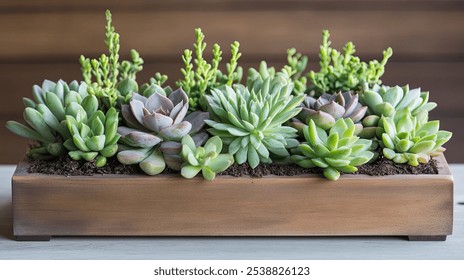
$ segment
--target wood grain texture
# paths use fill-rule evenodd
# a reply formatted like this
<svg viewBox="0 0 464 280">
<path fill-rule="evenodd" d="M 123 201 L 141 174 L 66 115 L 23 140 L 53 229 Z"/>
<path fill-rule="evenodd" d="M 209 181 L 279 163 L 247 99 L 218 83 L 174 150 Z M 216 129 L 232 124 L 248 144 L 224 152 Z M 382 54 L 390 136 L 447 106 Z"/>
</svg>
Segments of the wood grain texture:
<svg viewBox="0 0 464 280">
<path fill-rule="evenodd" d="M 61 259 L 80 260 L 96 259 L 101 260 L 157 260 L 161 259 L 178 260 L 192 259 L 199 260 L 209 259 L 228 260 L 234 259 L 247 260 L 253 259 L 264 260 L 286 259 L 291 260 L 358 260 L 362 259 L 389 260 L 464 260 L 464 251 L 461 246 L 464 242 L 464 196 L 464 164 L 449 164 L 455 180 L 454 196 L 455 200 L 453 234 L 448 237 L 446 242 L 405 242 L 405 237 L 399 236 L 315 237 L 55 237 L 49 242 L 16 242 L 13 236 L 11 185 L 11 179 L 17 165 L 0 165 L 0 260 L 34 259 L 57 260 Z"/>
<path fill-rule="evenodd" d="M 314 54 L 318 52 L 321 39 L 321 29 L 331 29 L 333 46 L 340 48 L 348 41 L 354 41 L 360 54 L 380 58 L 382 50 L 390 46 L 395 50 L 395 57 L 413 56 L 441 58 L 449 56 L 462 58 L 464 41 L 464 28 L 462 11 L 430 11 L 412 12 L 408 10 L 382 11 L 350 11 L 350 16 L 346 17 L 346 11 L 335 10 L 319 11 L 307 10 L 289 11 L 283 10 L 255 11 L 229 11 L 225 10 L 211 11 L 114 11 L 113 18 L 116 29 L 121 35 L 121 51 L 126 54 L 130 48 L 135 48 L 144 56 L 179 56 L 185 48 L 191 48 L 194 40 L 194 27 L 203 27 L 208 42 L 218 42 L 227 54 L 229 44 L 236 40 L 240 41 L 242 52 L 248 56 L 257 57 L 265 57 L 271 55 L 284 55 L 287 48 L 295 47 L 303 53 Z M 8 13 L 0 16 L 0 26 L 9 26 L 15 28 L 0 28 L 0 60 L 11 59 L 27 59 L 45 56 L 60 57 L 66 56 L 75 57 L 81 54 L 94 55 L 101 53 L 104 49 L 104 29 L 105 19 L 102 12 L 53 13 L 40 11 L 33 13 Z"/>
<path fill-rule="evenodd" d="M 156 177 L 116 175 L 66 177 L 26 173 L 26 164 L 20 164 L 12 180 L 14 236 L 65 236 L 69 235 L 128 236 L 281 236 L 400 235 L 425 236 L 448 235 L 452 233 L 453 207 L 453 179 L 444 157 L 440 157 L 440 175 L 407 175 L 387 176 L 375 178 L 363 175 L 345 175 L 338 181 L 332 182 L 315 175 L 296 176 L 292 177 L 236 178 L 228 176 L 218 177 L 213 183 L 197 178 L 189 181 L 174 175 L 165 175 Z"/>
</svg>

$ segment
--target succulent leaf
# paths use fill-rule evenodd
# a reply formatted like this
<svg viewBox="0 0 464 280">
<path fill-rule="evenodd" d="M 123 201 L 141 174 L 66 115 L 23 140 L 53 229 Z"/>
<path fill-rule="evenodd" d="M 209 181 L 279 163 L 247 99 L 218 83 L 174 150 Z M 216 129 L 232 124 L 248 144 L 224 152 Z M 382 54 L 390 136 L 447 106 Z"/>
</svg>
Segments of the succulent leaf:
<svg viewBox="0 0 464 280">
<path fill-rule="evenodd" d="M 380 122 L 385 132 L 382 135 L 381 144 L 383 147 L 383 153 L 385 157 L 397 163 L 408 163 L 409 165 L 416 166 L 420 163 L 426 163 L 430 158 L 430 156 L 438 154 L 442 152 L 442 145 L 448 141 L 452 135 L 452 132 L 443 131 L 439 131 L 439 121 L 430 121 L 422 124 L 417 117 L 414 117 L 408 108 L 404 109 L 397 111 L 395 116 L 389 117 L 383 117 L 383 121 Z"/>
<path fill-rule="evenodd" d="M 361 121 L 366 113 L 367 107 L 358 103 L 358 94 L 350 91 L 346 92 L 333 94 L 324 93 L 317 99 L 314 98 L 308 95 L 301 104 L 302 109 L 300 113 L 292 120 L 291 125 L 301 131 L 307 124 L 309 120 L 313 120 L 317 126 L 325 130 L 330 129 L 339 118 L 349 118 L 353 120 L 353 122 L 358 123 L 360 127 L 359 130 L 362 129 Z"/>
<path fill-rule="evenodd" d="M 392 49 L 389 48 L 383 52 L 383 58 L 381 61 L 373 60 L 368 62 L 364 62 L 358 57 L 354 55 L 355 51 L 355 47 L 352 42 L 348 42 L 343 49 L 343 53 L 332 48 L 329 39 L 330 35 L 328 30 L 324 30 L 322 34 L 323 36 L 320 48 L 320 72 L 309 71 L 309 79 L 312 85 L 310 89 L 315 91 L 318 96 L 326 92 L 332 93 L 340 91 L 359 90 L 363 87 L 364 83 L 368 83 L 371 86 L 381 84 L 380 78 L 384 73 L 386 63 L 393 53 Z"/>
<path fill-rule="evenodd" d="M 307 142 L 299 145 L 299 150 L 294 152 L 302 154 L 294 154 L 291 158 L 292 161 L 305 168 L 311 168 L 316 166 L 324 169 L 324 176 L 331 180 L 336 180 L 340 177 L 340 172 L 351 173 L 357 171 L 356 166 L 364 164 L 373 158 L 374 154 L 369 150 L 372 144 L 372 140 L 362 139 L 354 135 L 355 124 L 349 119 L 343 119 L 341 118 L 332 126 L 327 135 L 325 131 L 317 127 L 314 121 L 310 120 L 308 125 L 304 131 L 304 135 Z"/>
<path fill-rule="evenodd" d="M 229 154 L 220 154 L 221 148 L 223 144 L 220 138 L 217 136 L 210 138 L 203 147 L 195 147 L 194 141 L 190 135 L 186 135 L 182 140 L 182 156 L 184 160 L 181 170 L 181 175 L 186 178 L 193 178 L 201 171 L 204 178 L 211 181 L 215 178 L 216 174 L 225 170 L 234 163 L 234 157 Z"/>
<path fill-rule="evenodd" d="M 305 95 L 291 96 L 293 85 L 281 77 L 268 77 L 263 80 L 260 74 L 255 80 L 248 80 L 248 87 L 237 85 L 233 88 L 227 86 L 212 90 L 211 95 L 207 97 L 211 120 L 204 121 L 211 127 L 208 131 L 214 135 L 219 136 L 228 146 L 228 152 L 235 156 L 236 162 L 240 164 L 247 161 L 253 169 L 261 162 L 268 161 L 274 157 L 289 156 L 286 146 L 286 139 L 294 139 L 296 135 L 296 129 L 281 125 L 296 115 L 302 109 L 298 108 Z"/>
</svg>

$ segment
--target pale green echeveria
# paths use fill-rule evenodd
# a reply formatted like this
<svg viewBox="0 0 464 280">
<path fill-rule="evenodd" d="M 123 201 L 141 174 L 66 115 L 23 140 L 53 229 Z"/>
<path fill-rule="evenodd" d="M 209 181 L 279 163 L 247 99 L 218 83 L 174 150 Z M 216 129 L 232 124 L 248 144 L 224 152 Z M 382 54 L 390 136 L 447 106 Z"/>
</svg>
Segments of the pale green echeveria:
<svg viewBox="0 0 464 280">
<path fill-rule="evenodd" d="M 118 160 L 124 164 L 139 164 L 143 171 L 150 175 L 154 175 L 158 174 L 164 170 L 167 164 L 171 169 L 180 170 L 182 159 L 180 155 L 181 147 L 180 143 L 183 137 L 188 134 L 199 134 L 194 138 L 200 146 L 207 138 L 207 133 L 199 133 L 204 125 L 204 119 L 208 118 L 208 113 L 198 111 L 187 115 L 189 105 L 187 94 L 180 88 L 167 96 L 162 94 L 161 87 L 158 86 L 157 91 L 150 94 L 148 98 L 139 94 L 133 94 L 133 98 L 128 105 L 122 105 L 121 110 L 124 120 L 127 126 L 121 126 L 117 129 L 122 136 L 120 141 L 123 145 L 118 155 Z"/>
<path fill-rule="evenodd" d="M 302 133 L 303 129 L 309 122 L 309 120 L 313 120 L 318 127 L 327 130 L 331 128 L 339 118 L 350 118 L 355 123 L 356 129 L 355 134 L 359 134 L 363 128 L 361 121 L 365 115 L 367 110 L 367 106 L 362 106 L 358 101 L 359 95 L 351 91 L 332 94 L 324 93 L 317 99 L 307 95 L 301 105 L 302 111 L 298 114 L 296 118 L 293 118 L 290 124 Z"/>
<path fill-rule="evenodd" d="M 39 143 L 38 147 L 30 149 L 28 155 L 34 159 L 50 159 L 66 153 L 67 149 L 63 146 L 63 142 L 72 137 L 67 128 L 66 121 L 67 108 L 72 103 L 80 104 L 89 102 L 86 84 L 73 81 L 68 84 L 62 80 L 54 82 L 45 79 L 42 85 L 34 85 L 32 93 L 34 99 L 23 98 L 23 102 L 26 108 L 22 114 L 26 124 L 22 124 L 14 121 L 8 121 L 6 125 L 8 129 L 17 135 L 37 141 Z"/>
<path fill-rule="evenodd" d="M 228 153 L 234 155 L 235 161 L 239 164 L 247 162 L 253 169 L 260 163 L 271 163 L 273 158 L 284 158 L 289 156 L 288 149 L 298 146 L 297 135 L 297 130 L 292 127 L 281 125 L 299 113 L 301 109 L 298 105 L 302 102 L 304 95 L 292 95 L 293 84 L 280 77 L 268 78 L 262 81 L 258 80 L 246 87 L 237 84 L 232 88 L 228 86 L 212 90 L 210 95 L 206 95 L 211 120 L 204 120 L 211 128 L 207 129 L 212 135 L 219 136 L 228 147 Z"/>
<path fill-rule="evenodd" d="M 304 130 L 304 136 L 307 142 L 303 143 L 299 145 L 299 153 L 291 156 L 292 161 L 305 168 L 309 168 L 318 167 L 324 170 L 323 175 L 330 180 L 337 180 L 340 176 L 340 172 L 351 173 L 358 171 L 356 167 L 366 163 L 372 159 L 375 154 L 369 150 L 372 144 L 372 140 L 362 139 L 355 135 L 355 125 L 351 119 L 339 119 L 328 132 L 317 126 L 313 120 L 309 120 L 309 124 Z"/>
<path fill-rule="evenodd" d="M 117 133 L 118 123 L 118 113 L 114 107 L 110 108 L 105 114 L 101 110 L 97 110 L 98 106 L 98 100 L 94 95 L 88 95 L 81 104 L 72 101 L 66 108 L 66 124 L 72 138 L 66 140 L 63 144 L 69 151 L 69 156 L 74 160 L 82 160 L 90 161 L 95 160 L 96 167 L 101 167 L 106 164 L 107 159 L 115 155 L 118 149 L 118 141 L 121 135 Z"/>
<path fill-rule="evenodd" d="M 421 92 L 420 88 L 409 89 L 408 84 L 402 87 L 398 86 L 392 87 L 375 85 L 371 88 L 366 88 L 360 95 L 360 102 L 368 107 L 367 114 L 368 116 L 364 118 L 362 123 L 365 128 L 360 136 L 366 138 L 373 138 L 377 133 L 377 137 L 380 138 L 382 132 L 378 129 L 381 116 L 392 117 L 396 111 L 408 108 L 412 115 L 416 116 L 420 114 L 426 114 L 438 105 L 434 102 L 429 102 L 429 92 Z"/>
<path fill-rule="evenodd" d="M 445 150 L 442 146 L 452 137 L 452 133 L 448 131 L 439 130 L 439 120 L 429 121 L 420 120 L 419 117 L 413 115 L 408 108 L 406 108 L 396 112 L 394 116 L 390 117 L 382 117 L 381 123 L 384 132 L 382 135 L 380 143 L 383 148 L 383 155 L 387 158 L 392 160 L 397 163 L 406 163 L 412 166 L 416 166 L 420 163 L 427 163 L 431 156 L 437 156 Z"/>
<path fill-rule="evenodd" d="M 181 175 L 186 178 L 193 178 L 201 171 L 204 179 L 211 181 L 215 178 L 216 174 L 225 170 L 234 163 L 234 157 L 230 154 L 221 154 L 223 144 L 221 138 L 217 136 L 210 138 L 203 147 L 199 146 L 197 147 L 193 139 L 187 134 L 182 141 L 182 156 L 185 162 L 181 169 Z"/>
</svg>

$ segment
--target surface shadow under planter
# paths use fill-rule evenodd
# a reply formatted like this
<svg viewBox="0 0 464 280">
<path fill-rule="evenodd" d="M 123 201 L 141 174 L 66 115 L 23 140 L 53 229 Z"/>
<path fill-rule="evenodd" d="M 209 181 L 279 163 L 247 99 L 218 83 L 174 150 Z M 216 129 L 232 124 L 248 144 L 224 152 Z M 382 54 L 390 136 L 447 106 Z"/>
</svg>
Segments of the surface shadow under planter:
<svg viewBox="0 0 464 280">
<path fill-rule="evenodd" d="M 446 240 L 446 236 L 452 234 L 453 220 L 453 178 L 444 156 L 439 156 L 438 161 L 439 175 L 395 175 L 376 177 L 364 175 L 342 175 L 338 181 L 330 181 L 318 175 L 303 175 L 287 177 L 267 176 L 262 178 L 219 176 L 212 183 L 199 178 L 188 180 L 176 175 L 163 175 L 152 177 L 141 175 L 104 175 L 67 177 L 26 172 L 29 166 L 24 162 L 19 164 L 12 179 L 13 197 L 13 218 L 14 234 L 17 240 L 50 240 L 51 236 L 408 236 L 410 240 Z"/>
</svg>

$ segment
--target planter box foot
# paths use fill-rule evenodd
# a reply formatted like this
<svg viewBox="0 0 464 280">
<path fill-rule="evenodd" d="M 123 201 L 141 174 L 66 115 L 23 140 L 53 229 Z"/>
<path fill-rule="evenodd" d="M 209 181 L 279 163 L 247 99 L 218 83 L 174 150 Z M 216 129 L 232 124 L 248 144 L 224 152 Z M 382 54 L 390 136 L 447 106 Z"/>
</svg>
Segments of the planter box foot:
<svg viewBox="0 0 464 280">
<path fill-rule="evenodd" d="M 408 235 L 409 241 L 446 241 L 447 237 L 447 235 L 410 235 L 409 237 Z"/>
<path fill-rule="evenodd" d="M 21 235 L 19 236 L 15 236 L 16 241 L 50 241 L 51 237 L 52 236 L 40 235 L 41 236 L 35 235 L 37 236 L 29 235 Z"/>
</svg>

